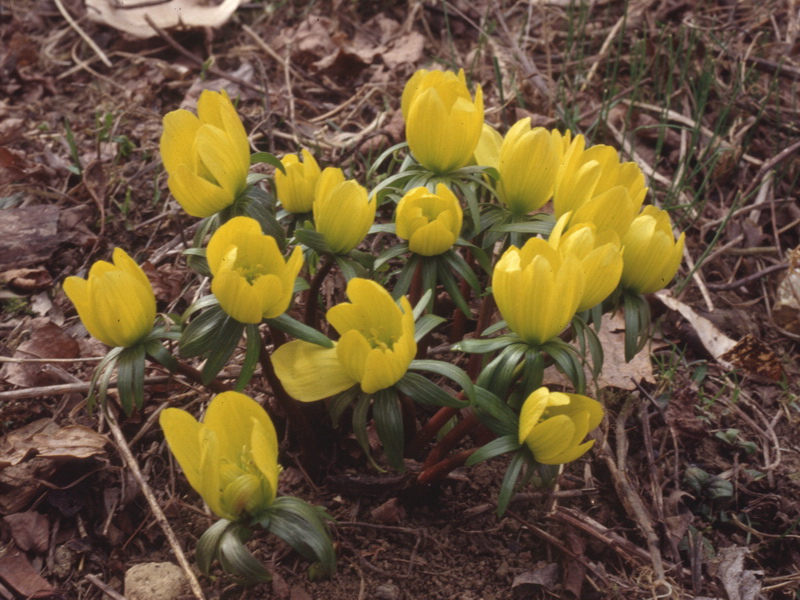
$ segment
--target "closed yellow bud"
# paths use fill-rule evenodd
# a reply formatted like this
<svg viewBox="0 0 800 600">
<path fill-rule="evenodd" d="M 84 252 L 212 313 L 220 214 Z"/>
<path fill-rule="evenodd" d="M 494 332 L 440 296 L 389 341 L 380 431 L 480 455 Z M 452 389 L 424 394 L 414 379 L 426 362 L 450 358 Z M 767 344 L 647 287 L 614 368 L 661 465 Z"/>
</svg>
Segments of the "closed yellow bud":
<svg viewBox="0 0 800 600">
<path fill-rule="evenodd" d="M 300 340 L 282 345 L 272 356 L 275 372 L 288 393 L 300 401 L 313 401 L 328 397 L 345 390 L 358 383 L 364 393 L 373 393 L 392 386 L 404 376 L 416 352 L 413 311 L 407 298 L 401 298 L 399 307 L 385 289 L 371 280 L 352 278 L 347 287 L 347 294 L 351 302 L 336 305 L 327 312 L 327 320 L 341 336 L 334 348 L 325 348 Z"/>
<path fill-rule="evenodd" d="M 545 386 L 533 392 L 525 401 L 521 409 L 519 429 L 519 442 L 528 446 L 537 462 L 544 464 L 558 465 L 576 460 L 593 446 L 594 440 L 583 442 L 586 435 L 601 423 L 604 412 L 600 403 L 584 395 L 551 392 Z"/>
<path fill-rule="evenodd" d="M 474 161 L 477 165 L 482 166 L 492 167 L 496 169 L 499 167 L 500 153 L 503 141 L 503 137 L 498 131 L 488 124 L 484 123 L 482 129 L 481 135 L 474 152 Z"/>
<path fill-rule="evenodd" d="M 92 336 L 109 346 L 116 347 L 132 347 L 151 332 L 155 320 L 156 304 L 152 288 L 142 269 L 120 247 L 113 251 L 113 264 L 105 261 L 99 261 L 93 264 L 86 279 L 74 276 L 68 277 L 63 284 L 64 291 L 75 306 L 84 325 Z"/>
<path fill-rule="evenodd" d="M 317 183 L 313 208 L 315 230 L 323 235 L 327 244 L 335 254 L 345 254 L 354 249 L 366 236 L 375 219 L 376 209 L 376 199 L 369 199 L 366 189 L 354 180 L 345 180 L 341 169 L 328 168 L 323 171 Z"/>
<path fill-rule="evenodd" d="M 644 176 L 639 167 L 634 162 L 620 163 L 618 152 L 610 146 L 600 145 L 585 148 L 585 139 L 581 134 L 574 138 L 566 149 L 559 169 L 554 192 L 554 213 L 559 217 L 569 211 L 577 211 L 585 204 L 595 197 L 600 196 L 617 187 L 624 188 L 631 207 L 632 217 L 636 215 L 641 207 L 647 192 Z"/>
<path fill-rule="evenodd" d="M 666 212 L 653 206 L 646 206 L 640 215 L 634 219 L 628 231 L 621 239 L 624 250 L 624 264 L 621 281 L 624 288 L 639 294 L 648 294 L 662 289 L 673 279 L 681 262 L 686 233 L 681 233 L 679 240 L 675 241 L 669 216 Z"/>
<path fill-rule="evenodd" d="M 500 199 L 511 212 L 517 215 L 524 215 L 542 207 L 552 196 L 557 173 L 561 162 L 562 146 L 561 134 L 557 130 L 549 131 L 541 127 L 531 128 L 529 117 L 519 121 L 508 131 L 501 146 L 498 165 L 500 177 L 497 186 L 497 192 Z"/>
<path fill-rule="evenodd" d="M 563 258 L 541 238 L 530 238 L 521 249 L 511 246 L 503 255 L 494 268 L 492 280 L 493 294 L 498 307 L 509 328 L 528 344 L 538 346 L 558 335 L 572 319 L 582 298 L 584 289 L 584 277 L 579 260 L 570 254 Z"/>
<path fill-rule="evenodd" d="M 269 416 L 257 402 L 239 392 L 225 392 L 212 399 L 202 424 L 186 411 L 175 408 L 167 408 L 160 413 L 159 421 L 170 449 L 183 470 L 189 483 L 201 496 L 211 510 L 219 517 L 230 520 L 236 520 L 244 515 L 257 516 L 273 502 L 276 496 L 280 467 L 278 463 L 278 443 L 275 428 Z"/>
<path fill-rule="evenodd" d="M 441 254 L 451 248 L 460 234 L 463 220 L 463 211 L 455 194 L 445 185 L 440 183 L 436 187 L 436 194 L 423 187 L 417 187 L 405 194 L 398 204 L 396 211 L 396 233 L 399 238 L 408 240 L 410 250 L 425 257 Z"/>
<path fill-rule="evenodd" d="M 411 152 L 418 162 L 436 174 L 446 174 L 467 165 L 472 157 L 482 131 L 484 120 L 484 111 L 482 89 L 478 86 L 473 100 L 467 87 L 463 69 L 456 74 L 450 72 L 419 70 L 408 81 L 403 91 L 401 108 L 406 124 L 406 136 Z"/>
<path fill-rule="evenodd" d="M 300 162 L 297 155 L 291 154 L 285 156 L 280 160 L 286 171 L 285 176 L 280 170 L 276 170 L 275 177 L 276 194 L 284 209 L 288 212 L 297 214 L 310 212 L 314 201 L 316 185 L 321 172 L 317 162 L 307 150 L 303 149 L 301 153 L 304 161 Z"/>
<path fill-rule="evenodd" d="M 207 248 L 207 260 L 213 276 L 211 290 L 226 313 L 241 323 L 258 323 L 264 318 L 275 318 L 284 313 L 290 304 L 295 282 L 303 263 L 302 249 L 297 245 L 287 261 L 282 255 L 274 238 L 262 233 L 260 224 L 250 217 L 235 217 L 219 228 L 212 237 Z"/>
<path fill-rule="evenodd" d="M 579 223 L 564 231 L 566 224 L 570 219 L 571 213 L 567 213 L 559 219 L 548 240 L 549 245 L 558 251 L 563 258 L 570 254 L 579 259 L 585 282 L 584 291 L 577 309 L 577 313 L 590 309 L 604 300 L 615 290 L 620 280 L 623 267 L 623 255 L 618 235 L 613 230 L 599 231 L 593 223 Z"/>
<path fill-rule="evenodd" d="M 197 116 L 187 110 L 178 110 L 168 113 L 163 120 L 164 129 L 160 141 L 160 149 L 164 166 L 169 175 L 168 184 L 171 193 L 186 212 L 194 217 L 208 217 L 231 205 L 245 189 L 250 165 L 249 143 L 243 126 L 226 93 L 205 90 L 198 101 Z"/>
</svg>

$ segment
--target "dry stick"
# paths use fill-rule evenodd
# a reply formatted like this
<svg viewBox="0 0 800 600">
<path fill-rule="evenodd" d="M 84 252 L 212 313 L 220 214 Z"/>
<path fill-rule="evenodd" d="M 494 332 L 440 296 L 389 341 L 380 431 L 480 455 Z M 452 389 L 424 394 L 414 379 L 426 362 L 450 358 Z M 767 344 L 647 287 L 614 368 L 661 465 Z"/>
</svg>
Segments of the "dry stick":
<svg viewBox="0 0 800 600">
<path fill-rule="evenodd" d="M 124 596 L 120 594 L 96 576 L 92 574 L 87 574 L 83 577 L 91 583 L 101 590 L 104 594 L 113 600 L 126 600 Z"/>
<path fill-rule="evenodd" d="M 169 44 L 173 48 L 189 60 L 201 67 L 205 67 L 205 61 L 194 55 L 180 44 L 167 32 L 153 22 L 149 15 L 144 15 L 145 20 L 161 38 Z M 266 94 L 266 90 L 243 79 L 223 71 L 213 66 L 208 66 L 206 70 L 210 73 L 219 77 L 223 78 L 261 94 Z"/>
<path fill-rule="evenodd" d="M 0 402 L 5 401 L 40 397 L 73 393 L 87 393 L 91 384 L 82 382 L 78 383 L 63 384 L 30 388 L 0 392 Z M 154 376 L 145 378 L 144 382 L 146 385 L 151 384 L 160 384 L 168 382 L 172 379 L 170 376 Z M 115 386 L 110 386 L 108 390 L 115 389 Z"/>
<path fill-rule="evenodd" d="M 95 43 L 88 34 L 84 31 L 67 11 L 60 0 L 54 0 L 59 11 L 68 23 L 89 46 L 107 67 L 111 68 L 113 66 L 111 62 L 102 50 Z"/>
<path fill-rule="evenodd" d="M 612 476 L 613 482 L 619 496 L 628 513 L 634 519 L 645 539 L 658 585 L 666 582 L 663 562 L 658 544 L 659 540 L 658 536 L 654 530 L 652 519 L 645 508 L 641 498 L 634 489 L 627 477 L 626 457 L 628 452 L 628 444 L 625 426 L 628 417 L 634 410 L 634 399 L 630 396 L 624 404 L 615 424 L 615 430 L 617 446 L 616 461 L 608 443 L 604 442 L 603 452 L 606 464 Z"/>
<path fill-rule="evenodd" d="M 159 505 L 149 485 L 143 475 L 135 458 L 132 453 L 122 432 L 113 416 L 109 412 L 107 420 L 109 427 L 116 442 L 119 451 L 133 476 L 139 485 L 155 518 L 165 535 L 174 553 L 188 580 L 194 596 L 199 600 L 205 600 L 205 596 L 199 583 L 182 549 L 181 545 Z"/>
</svg>

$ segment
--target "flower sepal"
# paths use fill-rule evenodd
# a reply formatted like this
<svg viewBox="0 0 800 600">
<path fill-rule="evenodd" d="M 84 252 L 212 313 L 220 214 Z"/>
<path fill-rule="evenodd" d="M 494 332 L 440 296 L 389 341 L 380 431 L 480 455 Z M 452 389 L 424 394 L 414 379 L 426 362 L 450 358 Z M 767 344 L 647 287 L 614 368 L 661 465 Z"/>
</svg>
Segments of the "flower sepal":
<svg viewBox="0 0 800 600">
<path fill-rule="evenodd" d="M 625 324 L 625 361 L 629 363 L 644 346 L 649 338 L 651 318 L 649 305 L 646 299 L 642 296 L 633 292 L 627 291 L 623 291 L 623 301 Z"/>
<path fill-rule="evenodd" d="M 193 319 L 184 330 L 179 341 L 179 352 L 181 356 L 186 357 L 204 356 L 206 359 L 202 372 L 202 381 L 205 386 L 216 377 L 233 353 L 245 329 L 245 324 L 237 321 L 224 312 L 218 302 L 206 301 L 208 308 L 198 316 Z"/>
</svg>

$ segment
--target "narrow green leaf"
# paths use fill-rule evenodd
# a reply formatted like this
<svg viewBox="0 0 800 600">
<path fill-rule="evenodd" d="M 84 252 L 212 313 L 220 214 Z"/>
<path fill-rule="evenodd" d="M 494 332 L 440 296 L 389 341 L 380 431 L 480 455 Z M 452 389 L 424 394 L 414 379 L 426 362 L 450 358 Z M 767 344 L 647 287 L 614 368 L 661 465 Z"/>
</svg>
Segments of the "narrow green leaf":
<svg viewBox="0 0 800 600">
<path fill-rule="evenodd" d="M 419 255 L 411 254 L 403 265 L 398 276 L 394 287 L 392 291 L 392 295 L 396 300 L 407 293 L 414 276 L 414 274 L 420 259 Z"/>
<path fill-rule="evenodd" d="M 462 256 L 451 249 L 442 255 L 448 266 L 472 288 L 475 293 L 479 295 L 482 291 L 481 285 L 475 273 L 470 267 Z"/>
<path fill-rule="evenodd" d="M 265 319 L 266 323 L 298 339 L 302 340 L 327 348 L 333 348 L 334 344 L 328 337 L 315 329 L 299 321 L 284 313 L 278 317 L 271 319 Z"/>
<path fill-rule="evenodd" d="M 294 236 L 297 241 L 303 245 L 322 254 L 334 254 L 326 242 L 324 235 L 315 231 L 310 229 L 299 228 L 294 231 Z"/>
<path fill-rule="evenodd" d="M 241 538 L 243 527 L 237 526 L 225 530 L 221 537 L 218 552 L 219 561 L 225 571 L 241 579 L 243 583 L 250 585 L 270 581 L 272 576 L 266 569 L 250 552 L 244 545 Z"/>
<path fill-rule="evenodd" d="M 421 297 L 417 303 L 413 308 L 413 315 L 415 322 L 421 317 L 430 301 L 434 291 L 428 288 Z"/>
<path fill-rule="evenodd" d="M 446 319 L 432 314 L 427 314 L 419 318 L 415 323 L 415 341 L 418 343 L 429 333 L 438 326 L 446 321 Z"/>
<path fill-rule="evenodd" d="M 181 356 L 188 357 L 201 356 L 212 350 L 216 345 L 216 332 L 221 328 L 224 321 L 228 318 L 226 314 L 217 303 L 193 319 L 182 333 L 179 343 L 179 352 Z"/>
<path fill-rule="evenodd" d="M 347 408 L 352 404 L 356 397 L 360 392 L 360 385 L 355 385 L 351 388 L 333 396 L 328 403 L 328 409 L 332 422 L 332 427 L 337 428 L 342 415 Z"/>
<path fill-rule="evenodd" d="M 486 329 L 480 334 L 483 337 L 487 337 L 503 329 L 507 328 L 507 324 L 505 320 L 501 320 Z"/>
<path fill-rule="evenodd" d="M 235 391 L 242 392 L 246 387 L 255 372 L 255 368 L 259 361 L 260 352 L 262 344 L 261 336 L 257 325 L 249 324 L 245 326 L 246 336 L 246 350 L 244 359 L 242 362 L 240 374 L 236 382 Z"/>
<path fill-rule="evenodd" d="M 120 353 L 117 363 L 117 387 L 121 406 L 128 417 L 132 414 L 134 407 L 140 407 L 143 401 L 144 358 L 145 354 L 143 347 L 140 345 L 125 349 Z"/>
<path fill-rule="evenodd" d="M 400 472 L 405 470 L 403 459 L 404 443 L 404 434 L 402 410 L 394 389 L 388 388 L 375 393 L 373 399 L 373 415 L 378 436 L 383 446 L 386 457 L 390 465 Z"/>
<path fill-rule="evenodd" d="M 190 316 L 199 311 L 214 306 L 219 306 L 219 301 L 213 294 L 209 294 L 200 298 L 191 304 L 181 315 L 180 320 L 184 324 Z"/>
<path fill-rule="evenodd" d="M 475 386 L 476 396 L 473 404 L 473 408 L 478 419 L 493 432 L 500 437 L 513 436 L 518 435 L 519 423 L 519 418 L 504 401 L 489 391 L 479 386 Z"/>
<path fill-rule="evenodd" d="M 508 435 L 493 440 L 482 447 L 472 454 L 465 463 L 468 468 L 479 463 L 516 450 L 520 447 L 518 440 L 516 435 Z"/>
<path fill-rule="evenodd" d="M 432 360 L 413 360 L 409 366 L 409 370 L 429 372 L 448 378 L 458 384 L 466 394 L 470 401 L 474 400 L 475 396 L 474 386 L 467 373 L 457 366 L 447 362 Z"/>
<path fill-rule="evenodd" d="M 522 471 L 523 467 L 526 462 L 524 452 L 518 452 L 512 458 L 500 488 L 498 496 L 497 511 L 498 518 L 504 514 L 512 497 L 516 483 Z"/>
<path fill-rule="evenodd" d="M 577 393 L 581 394 L 585 393 L 586 381 L 582 363 L 575 349 L 564 342 L 560 340 L 552 340 L 542 345 L 541 349 L 549 354 L 552 359 L 570 380 L 573 384 Z"/>
<path fill-rule="evenodd" d="M 528 348 L 527 344 L 517 343 L 508 346 L 483 370 L 478 379 L 477 384 L 485 388 L 502 397 L 506 396 L 513 381 L 516 375 L 516 370 L 518 365 Z"/>
<path fill-rule="evenodd" d="M 203 575 L 210 576 L 212 562 L 217 558 L 222 537 L 228 527 L 232 525 L 230 521 L 222 519 L 215 523 L 204 532 L 196 545 L 195 556 L 198 568 Z"/>
<path fill-rule="evenodd" d="M 473 317 L 468 303 L 462 294 L 459 286 L 451 271 L 448 269 L 447 265 L 442 262 L 437 262 L 437 272 L 439 280 L 450 297 L 461 312 L 469 318 Z"/>
<path fill-rule="evenodd" d="M 159 340 L 155 339 L 147 342 L 145 348 L 148 355 L 171 372 L 176 372 L 178 365 L 177 361 L 175 358 L 162 344 Z"/>
<path fill-rule="evenodd" d="M 250 164 L 253 165 L 263 163 L 273 166 L 279 170 L 285 175 L 286 173 L 285 168 L 279 159 L 274 155 L 268 152 L 258 152 L 251 155 L 250 160 Z"/>
<path fill-rule="evenodd" d="M 244 328 L 243 324 L 226 315 L 216 332 L 216 345 L 208 352 L 208 356 L 202 370 L 202 381 L 205 386 L 217 375 L 230 358 L 237 346 L 242 336 Z"/>
<path fill-rule="evenodd" d="M 352 422 L 353 432 L 359 444 L 371 462 L 374 464 L 371 455 L 367 430 L 367 417 L 372 399 L 370 395 L 361 394 L 355 403 L 352 418 Z"/>
<path fill-rule="evenodd" d="M 412 372 L 408 372 L 394 385 L 397 389 L 419 404 L 434 406 L 446 406 L 456 408 L 466 408 L 469 404 L 452 396 L 441 388 L 423 376 Z"/>
<path fill-rule="evenodd" d="M 479 339 L 474 339 L 464 340 L 453 345 L 452 348 L 453 351 L 470 353 L 475 354 L 485 354 L 501 350 L 512 344 L 519 343 L 520 339 L 514 335 L 503 335 L 495 338 L 483 340 Z"/>
</svg>

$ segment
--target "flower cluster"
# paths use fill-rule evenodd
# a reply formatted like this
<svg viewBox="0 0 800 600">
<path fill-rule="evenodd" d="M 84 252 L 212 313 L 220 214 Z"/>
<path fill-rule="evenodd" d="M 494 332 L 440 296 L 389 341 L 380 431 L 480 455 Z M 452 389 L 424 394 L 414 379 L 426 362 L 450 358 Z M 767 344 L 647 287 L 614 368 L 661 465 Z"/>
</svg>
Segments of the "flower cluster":
<svg viewBox="0 0 800 600">
<path fill-rule="evenodd" d="M 625 310 L 627 358 L 638 352 L 650 317 L 642 296 L 665 287 L 676 274 L 683 254 L 684 235 L 675 238 L 668 212 L 643 203 L 648 192 L 641 169 L 607 145 L 590 146 L 581 134 L 533 126 L 527 117 L 512 125 L 504 135 L 485 121 L 482 87 L 471 92 L 464 71 L 418 70 L 404 86 L 400 109 L 405 120 L 407 144 L 390 149 L 368 172 L 377 176 L 365 186 L 338 167 L 321 165 L 307 148 L 279 158 L 263 151 L 251 155 L 246 130 L 226 92 L 203 92 L 196 113 L 180 109 L 164 116 L 161 152 L 171 194 L 188 215 L 203 218 L 187 261 L 211 290 L 157 327 L 156 300 L 144 271 L 121 249 L 114 250 L 114 264 L 98 261 L 85 279 L 69 277 L 63 286 L 90 334 L 113 348 L 98 370 L 103 394 L 110 379 L 110 366 L 118 363 L 118 386 L 125 411 L 141 406 L 145 354 L 175 371 L 181 364 L 159 340 L 175 340 L 182 360 L 202 358 L 200 372 L 188 364 L 180 371 L 204 384 L 235 387 L 211 400 L 202 423 L 184 409 L 165 408 L 159 417 L 164 435 L 188 481 L 214 513 L 228 523 L 208 530 L 197 554 L 205 573 L 215 556 L 226 569 L 239 574 L 259 571 L 240 542 L 256 524 L 283 537 L 291 546 L 332 573 L 335 564 L 325 514 L 278 492 L 278 434 L 264 408 L 241 391 L 271 394 L 287 419 L 287 440 L 312 474 L 331 453 L 320 447 L 344 428 L 338 421 L 347 414 L 365 458 L 377 466 L 370 430 L 373 423 L 386 465 L 403 471 L 406 457 L 424 460 L 415 484 L 426 488 L 449 469 L 510 452 L 514 455 L 497 504 L 502 513 L 524 465 L 529 471 L 574 461 L 593 447 L 587 437 L 604 419 L 601 403 L 584 395 L 588 362 L 595 375 L 602 369 L 600 342 L 592 330 L 606 311 Z M 450 362 L 428 359 L 431 332 L 440 327 L 450 341 Z M 447 457 L 480 424 L 498 439 Z M 552 365 L 567 376 L 575 392 L 552 390 L 544 385 L 544 369 Z M 271 187 L 262 187 L 267 175 L 250 173 L 251 162 L 275 166 Z M 381 161 L 395 153 L 398 172 L 380 173 Z M 222 369 L 235 356 L 243 358 L 234 378 Z M 461 352 L 488 355 L 485 361 L 461 360 Z M 319 418 L 322 406 L 330 412 L 330 424 Z M 447 434 L 446 423 L 459 423 Z"/>
</svg>

